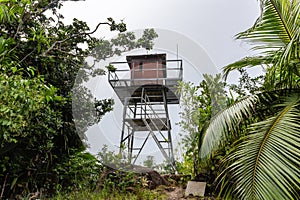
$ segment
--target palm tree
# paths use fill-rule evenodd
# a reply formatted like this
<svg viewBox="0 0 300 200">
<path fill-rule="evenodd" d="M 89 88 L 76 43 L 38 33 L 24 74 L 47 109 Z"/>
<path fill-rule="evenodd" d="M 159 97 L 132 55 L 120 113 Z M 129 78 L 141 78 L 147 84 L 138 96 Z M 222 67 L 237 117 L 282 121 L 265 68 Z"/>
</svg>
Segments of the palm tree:
<svg viewBox="0 0 300 200">
<path fill-rule="evenodd" d="M 217 179 L 220 187 L 220 195 L 229 199 L 297 199 L 300 191 L 300 97 L 298 88 L 300 76 L 300 2 L 287 0 L 261 0 L 261 15 L 250 29 L 237 35 L 237 39 L 245 39 L 254 45 L 253 49 L 260 51 L 259 56 L 248 57 L 224 67 L 225 78 L 231 70 L 261 65 L 267 70 L 263 87 L 265 90 L 253 95 L 245 97 L 226 109 L 221 111 L 211 118 L 208 126 L 202 132 L 200 155 L 202 159 L 209 159 L 212 153 L 226 144 L 233 140 L 232 148 L 229 154 L 222 161 L 224 168 Z"/>
<path fill-rule="evenodd" d="M 295 86 L 295 83 L 298 84 L 300 73 L 299 69 L 300 65 L 300 47 L 299 40 L 300 42 L 299 14 L 300 6 L 299 1 L 281 0 L 260 0 L 261 2 L 262 14 L 251 28 L 241 33 L 236 36 L 237 39 L 243 39 L 254 45 L 253 50 L 259 50 L 260 54 L 257 56 L 248 57 L 224 67 L 225 78 L 230 71 L 246 67 L 258 66 L 259 65 L 266 67 L 267 73 L 266 78 L 266 88 L 271 89 L 274 87 L 290 87 Z"/>
</svg>

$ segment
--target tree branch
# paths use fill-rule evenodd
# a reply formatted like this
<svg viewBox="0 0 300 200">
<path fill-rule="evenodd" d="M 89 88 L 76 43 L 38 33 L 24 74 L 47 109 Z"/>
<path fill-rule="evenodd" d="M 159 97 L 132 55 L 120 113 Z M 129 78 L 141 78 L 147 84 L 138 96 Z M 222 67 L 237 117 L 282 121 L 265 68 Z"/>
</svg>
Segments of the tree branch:
<svg viewBox="0 0 300 200">
<path fill-rule="evenodd" d="M 85 33 L 87 32 L 80 33 L 73 35 L 70 36 L 62 40 L 56 41 L 43 53 L 42 52 L 42 56 L 46 56 L 50 51 L 54 49 L 54 48 L 57 44 L 61 44 L 67 41 L 68 40 L 73 39 L 71 38 L 77 37 L 83 35 L 90 35 L 96 32 L 100 25 L 105 25 L 103 24 L 111 25 L 110 23 L 106 22 L 100 22 L 93 31 L 89 32 Z"/>
</svg>

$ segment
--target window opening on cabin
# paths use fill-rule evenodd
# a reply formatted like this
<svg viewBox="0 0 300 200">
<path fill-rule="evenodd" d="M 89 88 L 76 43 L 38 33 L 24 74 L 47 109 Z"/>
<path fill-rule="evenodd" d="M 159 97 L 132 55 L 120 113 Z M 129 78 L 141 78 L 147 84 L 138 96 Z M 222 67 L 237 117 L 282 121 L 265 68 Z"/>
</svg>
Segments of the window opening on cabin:
<svg viewBox="0 0 300 200">
<path fill-rule="evenodd" d="M 143 62 L 140 62 L 139 65 L 139 71 L 142 71 L 143 69 Z"/>
</svg>

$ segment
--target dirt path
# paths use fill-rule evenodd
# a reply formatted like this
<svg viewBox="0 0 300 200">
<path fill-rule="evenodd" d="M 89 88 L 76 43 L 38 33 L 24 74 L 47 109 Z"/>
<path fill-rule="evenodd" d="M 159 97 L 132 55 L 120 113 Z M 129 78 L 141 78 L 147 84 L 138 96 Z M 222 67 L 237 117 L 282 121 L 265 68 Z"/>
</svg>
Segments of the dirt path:
<svg viewBox="0 0 300 200">
<path fill-rule="evenodd" d="M 174 187 L 172 191 L 166 191 L 167 199 L 168 200 L 181 200 L 186 198 L 183 198 L 184 196 L 184 189 L 183 189 L 180 187 Z"/>
<path fill-rule="evenodd" d="M 167 197 L 166 200 L 215 200 L 215 198 L 211 197 L 194 197 L 192 196 L 184 197 L 184 193 L 185 191 L 182 187 L 176 186 L 172 187 L 169 187 L 165 188 L 165 192 L 164 193 L 166 196 Z"/>
</svg>

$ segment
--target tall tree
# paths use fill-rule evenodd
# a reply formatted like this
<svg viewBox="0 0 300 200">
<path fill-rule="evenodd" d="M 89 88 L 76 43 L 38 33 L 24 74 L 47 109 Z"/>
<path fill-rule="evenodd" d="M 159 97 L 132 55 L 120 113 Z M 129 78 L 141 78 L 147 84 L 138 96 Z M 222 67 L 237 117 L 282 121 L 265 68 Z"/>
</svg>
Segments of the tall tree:
<svg viewBox="0 0 300 200">
<path fill-rule="evenodd" d="M 231 70 L 244 68 L 245 67 L 261 66 L 267 71 L 265 83 L 265 87 L 269 90 L 274 88 L 290 87 L 298 86 L 300 73 L 299 74 L 300 52 L 300 46 L 299 42 L 300 40 L 299 17 L 299 1 L 295 1 L 285 0 L 281 1 L 277 0 L 261 0 L 261 15 L 250 29 L 240 33 L 236 37 L 237 39 L 241 39 L 246 41 L 253 45 L 253 50 L 259 50 L 258 56 L 248 57 L 224 67 L 225 78 Z"/>
<path fill-rule="evenodd" d="M 299 124 L 300 118 L 300 99 L 298 87 L 299 82 L 300 34 L 300 2 L 287 0 L 261 0 L 261 15 L 257 20 L 253 27 L 239 34 L 236 38 L 248 40 L 254 45 L 254 49 L 260 50 L 258 56 L 245 58 L 224 68 L 225 76 L 232 70 L 250 66 L 262 65 L 266 70 L 265 80 L 263 84 L 264 90 L 250 96 L 246 96 L 230 107 L 218 113 L 210 122 L 208 128 L 204 130 L 204 135 L 200 154 L 202 158 L 208 158 L 211 153 L 222 146 L 234 136 L 236 139 L 228 156 L 223 159 L 224 170 L 218 178 L 220 187 L 220 195 L 225 198 L 230 199 L 297 199 L 300 189 L 300 171 L 299 167 L 300 159 L 300 128 Z"/>
<path fill-rule="evenodd" d="M 203 169 L 210 167 L 211 163 L 203 163 L 199 162 L 198 154 L 199 148 L 199 139 L 201 138 L 201 134 L 199 131 L 205 126 L 205 122 L 209 120 L 213 116 L 220 110 L 226 107 L 229 101 L 229 97 L 227 96 L 225 91 L 226 83 L 222 79 L 221 74 L 212 75 L 204 74 L 203 76 L 204 78 L 198 86 L 194 86 L 192 83 L 188 82 L 189 83 L 181 82 L 178 89 L 178 90 L 181 95 L 181 102 L 180 106 L 182 111 L 180 113 L 181 121 L 178 123 L 182 129 L 183 133 L 179 133 L 182 138 L 181 143 L 185 151 L 184 159 L 183 163 L 179 164 L 180 171 L 184 173 L 188 173 L 194 176 L 198 176 L 202 172 L 198 169 L 201 165 Z"/>
<path fill-rule="evenodd" d="M 112 30 L 123 32 L 127 29 L 123 22 L 118 23 L 109 17 L 106 22 L 101 22 L 92 31 L 83 20 L 74 19 L 71 24 L 63 24 L 63 16 L 59 13 L 59 9 L 62 5 L 58 0 L 0 0 L 0 121 L 0 198 L 14 198 L 16 194 L 33 192 L 42 188 L 49 191 L 54 190 L 57 184 L 61 184 L 56 168 L 64 163 L 68 163 L 68 159 L 83 151 L 85 147 L 80 137 L 77 133 L 72 113 L 72 102 L 73 94 L 72 89 L 79 70 L 84 68 L 83 81 L 90 76 L 105 75 L 105 70 L 96 70 L 85 62 L 86 57 L 93 54 L 102 55 L 102 58 L 95 57 L 95 59 L 102 59 L 108 57 L 112 54 L 120 54 L 123 49 L 137 48 L 147 44 L 153 45 L 150 41 L 157 36 L 149 29 L 146 33 L 147 37 L 136 40 L 132 33 L 125 33 L 121 35 L 114 41 L 108 41 L 93 37 L 93 33 L 102 25 L 106 25 Z M 112 109 L 112 101 L 106 100 L 96 100 L 93 104 L 97 107 L 98 115 L 91 119 L 93 123 L 97 122 L 104 114 Z M 84 90 L 79 98 L 86 101 L 94 100 L 86 89 L 80 88 Z M 96 48 L 104 44 L 108 45 L 105 52 L 103 48 Z M 51 12 L 53 16 L 45 15 L 46 11 Z"/>
</svg>

